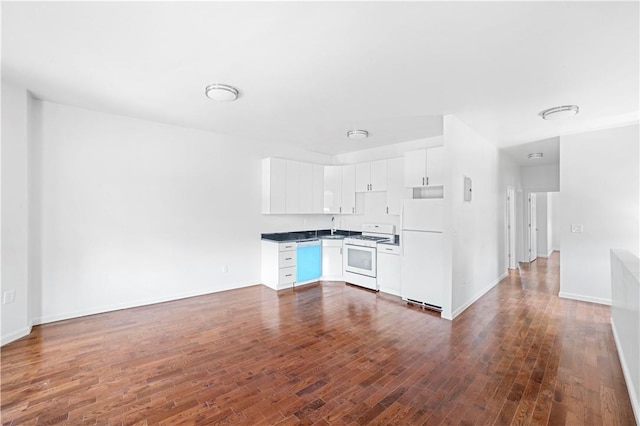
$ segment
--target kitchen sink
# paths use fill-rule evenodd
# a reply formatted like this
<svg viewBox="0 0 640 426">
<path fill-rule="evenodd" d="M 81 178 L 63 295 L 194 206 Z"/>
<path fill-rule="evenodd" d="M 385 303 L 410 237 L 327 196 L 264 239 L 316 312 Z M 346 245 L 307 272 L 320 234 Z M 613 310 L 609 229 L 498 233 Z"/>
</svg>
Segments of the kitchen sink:
<svg viewBox="0 0 640 426">
<path fill-rule="evenodd" d="M 321 236 L 321 238 L 326 239 L 343 239 L 346 237 L 343 235 L 339 235 L 335 234 L 337 235 L 325 235 Z"/>
</svg>

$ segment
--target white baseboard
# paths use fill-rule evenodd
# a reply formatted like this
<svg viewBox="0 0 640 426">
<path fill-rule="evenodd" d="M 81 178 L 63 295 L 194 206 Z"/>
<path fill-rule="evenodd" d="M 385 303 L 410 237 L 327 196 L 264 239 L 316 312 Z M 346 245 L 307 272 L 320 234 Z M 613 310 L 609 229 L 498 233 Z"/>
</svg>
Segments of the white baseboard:
<svg viewBox="0 0 640 426">
<path fill-rule="evenodd" d="M 636 422 L 636 424 L 640 424 L 640 401 L 638 397 L 638 390 L 634 389 L 633 381 L 629 371 L 628 365 L 623 351 L 623 347 L 620 342 L 615 323 L 613 318 L 611 318 L 611 326 L 620 362 L 627 387 Z"/>
<path fill-rule="evenodd" d="M 119 304 L 98 306 L 86 309 L 71 312 L 67 312 L 40 317 L 33 318 L 33 325 L 43 324 L 81 317 L 91 315 L 120 310 L 161 303 L 209 294 L 240 288 L 256 285 L 260 285 L 253 282 L 251 283 L 244 283 L 225 286 L 211 290 L 204 290 L 175 294 L 151 299 L 139 300 Z"/>
<path fill-rule="evenodd" d="M 485 294 L 501 281 L 508 276 L 508 272 L 505 272 L 499 277 L 488 285 L 460 307 L 453 311 L 450 319 L 454 319 L 459 315 L 466 309 L 474 303 Z"/>
<path fill-rule="evenodd" d="M 12 342 L 26 336 L 30 334 L 32 329 L 32 326 L 28 326 L 11 333 L 7 335 L 3 335 L 0 339 L 0 346 L 4 346 L 4 345 Z"/>
<path fill-rule="evenodd" d="M 554 252 L 553 248 L 552 250 L 545 254 L 538 254 L 537 257 L 548 259 L 552 254 Z"/>
<path fill-rule="evenodd" d="M 587 302 L 600 304 L 607 305 L 611 306 L 611 299 L 607 299 L 588 296 L 582 295 L 563 292 L 559 292 L 559 297 L 561 298 Z"/>
</svg>

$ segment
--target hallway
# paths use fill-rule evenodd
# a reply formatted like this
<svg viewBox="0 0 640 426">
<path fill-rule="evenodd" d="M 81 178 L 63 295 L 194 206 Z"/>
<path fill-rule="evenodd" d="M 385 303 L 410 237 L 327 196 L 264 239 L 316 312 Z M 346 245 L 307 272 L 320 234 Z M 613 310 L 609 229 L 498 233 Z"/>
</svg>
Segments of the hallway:
<svg viewBox="0 0 640 426">
<path fill-rule="evenodd" d="M 560 252 L 554 251 L 549 258 L 538 257 L 534 262 L 529 263 L 523 262 L 519 264 L 519 270 L 521 283 L 523 290 L 544 292 L 551 295 L 558 296 L 559 292 L 560 262 Z"/>
</svg>

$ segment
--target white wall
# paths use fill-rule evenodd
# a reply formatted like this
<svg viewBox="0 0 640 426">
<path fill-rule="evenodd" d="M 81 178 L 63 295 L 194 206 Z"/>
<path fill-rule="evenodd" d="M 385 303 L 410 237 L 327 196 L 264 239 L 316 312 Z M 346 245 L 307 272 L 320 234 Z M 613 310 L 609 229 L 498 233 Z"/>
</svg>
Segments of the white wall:
<svg viewBox="0 0 640 426">
<path fill-rule="evenodd" d="M 560 236 L 561 232 L 560 223 L 560 214 L 559 201 L 561 194 L 560 192 L 552 192 L 548 193 L 550 203 L 552 223 L 553 223 L 551 235 L 551 244 L 552 250 L 556 250 L 559 251 L 561 246 L 561 240 Z"/>
<path fill-rule="evenodd" d="M 452 262 L 451 267 L 451 299 L 450 314 L 454 317 L 498 283 L 507 272 L 505 234 L 506 192 L 507 184 L 521 189 L 520 168 L 508 155 L 500 153 L 496 146 L 454 116 L 444 116 L 444 142 L 447 160 L 451 166 L 448 182 L 449 190 L 445 189 L 448 221 L 450 221 Z M 472 179 L 472 202 L 463 202 L 463 178 L 466 176 Z"/>
<path fill-rule="evenodd" d="M 560 137 L 560 176 L 562 187 L 560 199 L 560 224 L 562 244 L 560 278 L 560 296 L 606 304 L 611 304 L 611 284 L 609 250 L 613 248 L 629 250 L 637 255 L 639 246 L 639 193 L 640 187 L 639 148 L 640 144 L 639 125 L 635 125 L 599 131 Z M 570 233 L 570 224 L 579 224 L 583 226 L 583 233 Z"/>
<path fill-rule="evenodd" d="M 281 146 L 262 152 L 250 151 L 242 140 L 184 128 L 102 113 L 46 102 L 38 102 L 34 118 L 34 150 L 41 163 L 36 175 L 35 197 L 41 204 L 36 222 L 41 223 L 39 260 L 34 272 L 40 277 L 35 286 L 39 303 L 33 315 L 36 322 L 45 322 L 260 283 L 260 233 L 330 227 L 330 218 L 322 215 L 261 216 L 261 157 L 278 156 L 314 162 L 331 162 L 329 157 Z M 228 264 L 229 273 L 221 271 Z"/>
<path fill-rule="evenodd" d="M 543 192 L 560 191 L 560 167 L 558 163 L 553 165 L 527 166 L 521 166 L 522 186 L 525 192 Z"/>
<path fill-rule="evenodd" d="M 3 344 L 28 334 L 31 328 L 29 313 L 28 254 L 28 161 L 27 126 L 27 108 L 28 92 L 23 88 L 17 87 L 2 80 L 2 95 L 1 196 L 1 295 L 8 291 L 15 291 L 15 298 L 13 303 L 1 305 L 2 332 L 1 343 Z"/>
</svg>

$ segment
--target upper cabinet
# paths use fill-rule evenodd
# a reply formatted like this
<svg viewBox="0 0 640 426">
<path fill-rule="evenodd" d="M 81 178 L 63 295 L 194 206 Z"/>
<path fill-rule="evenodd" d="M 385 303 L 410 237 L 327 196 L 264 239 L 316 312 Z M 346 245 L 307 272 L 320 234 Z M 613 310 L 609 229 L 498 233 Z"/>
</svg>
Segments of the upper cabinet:
<svg viewBox="0 0 640 426">
<path fill-rule="evenodd" d="M 443 176 L 444 146 L 429 148 L 405 152 L 404 159 L 404 186 L 410 188 L 432 186 L 439 186 L 443 185 Z"/>
<path fill-rule="evenodd" d="M 262 214 L 299 214 L 322 213 L 323 198 L 323 166 L 296 161 L 273 158 L 262 159 Z"/>
<path fill-rule="evenodd" d="M 286 183 L 285 212 L 294 214 L 298 213 L 302 213 L 301 209 L 300 196 L 301 185 L 300 178 L 300 162 L 290 160 L 286 160 Z"/>
<path fill-rule="evenodd" d="M 406 152 L 403 157 L 346 165 L 318 165 L 298 161 L 273 158 L 262 159 L 262 214 L 356 214 L 356 193 L 375 192 L 386 192 L 386 214 L 400 215 L 401 200 L 413 197 L 412 188 L 442 186 L 444 182 L 444 146 Z"/>
<path fill-rule="evenodd" d="M 267 158 L 262 160 L 262 214 L 281 214 L 286 212 L 286 160 L 274 158 Z"/>
<path fill-rule="evenodd" d="M 342 168 L 342 205 L 341 214 L 355 214 L 356 197 L 355 194 L 355 165 L 343 165 Z"/>
<path fill-rule="evenodd" d="M 393 215 L 400 215 L 402 200 L 412 198 L 412 189 L 404 187 L 404 157 L 399 157 L 387 160 L 387 180 L 386 201 L 387 199 L 386 213 Z"/>
<path fill-rule="evenodd" d="M 387 190 L 387 159 L 355 164 L 355 188 L 356 192 L 360 192 L 383 191 Z"/>
<path fill-rule="evenodd" d="M 324 177 L 323 212 L 329 214 L 339 214 L 340 212 L 342 201 L 342 166 L 324 166 Z"/>
<path fill-rule="evenodd" d="M 355 165 L 334 165 L 324 167 L 324 203 L 323 212 L 329 214 L 351 214 L 355 213 Z"/>
<path fill-rule="evenodd" d="M 311 213 L 318 214 L 323 213 L 324 195 L 324 166 L 322 165 L 312 164 L 312 206 Z"/>
</svg>

